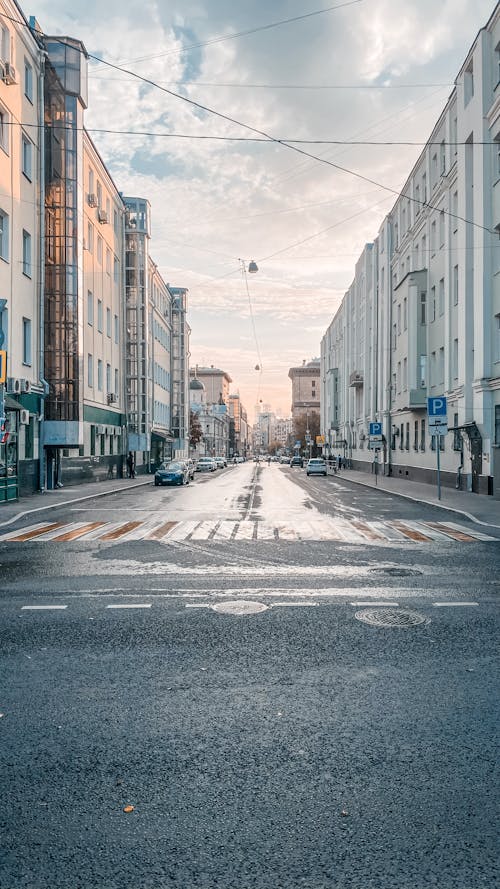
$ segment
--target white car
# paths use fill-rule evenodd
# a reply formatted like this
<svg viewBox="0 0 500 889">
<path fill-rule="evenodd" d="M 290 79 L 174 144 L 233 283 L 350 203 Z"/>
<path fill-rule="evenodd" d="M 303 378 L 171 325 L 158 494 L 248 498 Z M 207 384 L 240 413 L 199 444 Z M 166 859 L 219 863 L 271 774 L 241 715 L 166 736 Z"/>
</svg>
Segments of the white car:
<svg viewBox="0 0 500 889">
<path fill-rule="evenodd" d="M 217 468 L 216 461 L 212 458 L 207 457 L 203 457 L 198 460 L 196 467 L 196 471 L 199 472 L 205 471 L 210 472 L 215 472 Z"/>
<path fill-rule="evenodd" d="M 308 460 L 306 468 L 306 472 L 307 476 L 314 475 L 320 475 L 327 476 L 327 466 L 325 460 L 322 458 L 312 458 Z"/>
</svg>

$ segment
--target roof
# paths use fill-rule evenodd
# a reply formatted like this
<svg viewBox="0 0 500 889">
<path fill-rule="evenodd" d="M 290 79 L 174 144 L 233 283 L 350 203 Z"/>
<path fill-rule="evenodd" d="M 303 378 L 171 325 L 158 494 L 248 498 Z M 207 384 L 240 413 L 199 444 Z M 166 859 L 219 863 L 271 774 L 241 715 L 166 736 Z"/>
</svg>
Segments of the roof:
<svg viewBox="0 0 500 889">
<path fill-rule="evenodd" d="M 190 390 L 205 390 L 205 386 L 204 385 L 199 379 L 195 378 L 193 379 L 192 379 L 189 385 Z"/>
</svg>

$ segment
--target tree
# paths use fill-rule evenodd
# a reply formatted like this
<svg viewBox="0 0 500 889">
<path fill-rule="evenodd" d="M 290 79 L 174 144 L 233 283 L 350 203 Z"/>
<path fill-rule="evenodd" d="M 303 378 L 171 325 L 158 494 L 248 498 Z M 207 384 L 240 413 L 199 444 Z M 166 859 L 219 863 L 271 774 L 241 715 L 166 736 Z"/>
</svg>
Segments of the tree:
<svg viewBox="0 0 500 889">
<path fill-rule="evenodd" d="M 308 429 L 313 448 L 313 453 L 316 454 L 316 438 L 320 433 L 320 415 L 315 411 L 301 414 L 294 419 L 294 427 L 295 441 L 301 441 L 301 450 L 308 450 L 308 446 L 306 440 L 306 433 Z"/>
<path fill-rule="evenodd" d="M 194 411 L 190 411 L 190 447 L 196 448 L 197 444 L 201 441 L 203 436 L 202 429 L 198 416 Z"/>
</svg>

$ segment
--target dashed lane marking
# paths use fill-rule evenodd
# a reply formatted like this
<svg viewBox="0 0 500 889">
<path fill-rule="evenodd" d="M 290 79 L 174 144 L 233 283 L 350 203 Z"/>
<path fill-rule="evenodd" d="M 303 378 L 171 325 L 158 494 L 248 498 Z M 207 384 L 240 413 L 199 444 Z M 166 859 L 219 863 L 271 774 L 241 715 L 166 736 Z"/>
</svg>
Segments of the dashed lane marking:
<svg viewBox="0 0 500 889">
<path fill-rule="evenodd" d="M 35 611 L 56 610 L 66 610 L 68 606 L 66 605 L 26 605 L 22 606 L 21 610 L 26 611 Z"/>
<path fill-rule="evenodd" d="M 206 521 L 160 521 L 156 518 L 123 522 L 69 522 L 39 523 L 21 530 L 7 532 L 0 536 L 0 542 L 23 542 L 36 541 L 67 542 L 84 540 L 109 542 L 145 540 L 163 542 L 207 541 L 226 542 L 287 540 L 310 541 L 337 541 L 343 543 L 368 543 L 374 545 L 384 545 L 388 543 L 410 543 L 414 544 L 486 541 L 498 540 L 478 530 L 452 522 L 424 522 L 396 520 L 380 521 L 367 521 L 326 518 L 321 521 L 304 521 L 272 524 L 264 521 L 234 520 Z"/>
<path fill-rule="evenodd" d="M 479 602 L 467 602 L 464 601 L 460 602 L 437 602 L 433 603 L 433 607 L 474 607 L 479 606 Z"/>
</svg>

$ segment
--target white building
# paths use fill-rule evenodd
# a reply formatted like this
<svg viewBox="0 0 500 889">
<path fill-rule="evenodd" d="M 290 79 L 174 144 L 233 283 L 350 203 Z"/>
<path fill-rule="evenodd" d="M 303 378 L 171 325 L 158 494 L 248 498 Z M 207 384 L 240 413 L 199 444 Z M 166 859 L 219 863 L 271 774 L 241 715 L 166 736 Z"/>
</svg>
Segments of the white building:
<svg viewBox="0 0 500 889">
<path fill-rule="evenodd" d="M 368 448 L 369 422 L 382 421 L 384 438 L 379 454 L 385 472 L 416 480 L 435 480 L 437 438 L 428 435 L 427 397 L 447 396 L 449 433 L 439 441 L 444 484 L 461 484 L 473 492 L 500 494 L 500 85 L 498 76 L 500 57 L 500 6 L 485 27 L 480 31 L 458 75 L 454 89 L 402 191 L 373 244 L 367 245 L 356 267 L 354 280 L 321 343 L 321 429 L 332 449 L 340 448 L 356 467 L 370 470 L 374 452 Z"/>
</svg>

